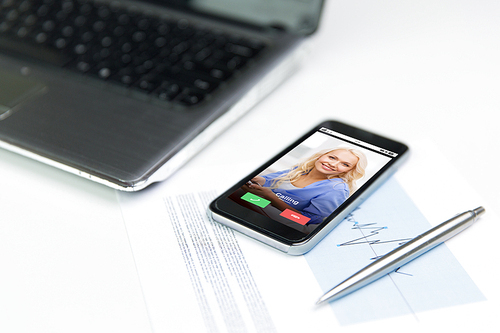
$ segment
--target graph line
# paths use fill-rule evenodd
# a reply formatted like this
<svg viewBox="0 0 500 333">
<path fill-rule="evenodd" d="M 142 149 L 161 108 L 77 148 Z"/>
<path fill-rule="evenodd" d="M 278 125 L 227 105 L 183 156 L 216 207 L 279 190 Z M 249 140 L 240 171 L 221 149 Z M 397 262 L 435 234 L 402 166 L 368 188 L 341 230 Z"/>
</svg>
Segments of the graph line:
<svg viewBox="0 0 500 333">
<path fill-rule="evenodd" d="M 358 230 L 362 236 L 337 245 L 338 247 L 360 245 L 368 245 L 375 255 L 369 260 L 375 260 L 381 257 L 377 252 L 374 247 L 376 245 L 395 243 L 400 246 L 413 238 L 402 238 L 385 240 L 379 239 L 382 237 L 374 237 L 377 236 L 382 236 L 383 230 L 388 230 L 388 226 L 380 226 L 376 223 L 365 223 L 361 224 L 356 220 L 354 213 L 360 208 L 357 208 L 346 217 L 346 221 L 352 223 L 351 230 Z M 389 277 L 400 295 L 414 317 L 418 321 L 416 314 L 405 297 L 402 293 L 392 277 L 388 274 Z M 410 277 L 412 277 L 412 274 L 400 271 L 401 267 L 394 271 L 394 273 Z"/>
</svg>

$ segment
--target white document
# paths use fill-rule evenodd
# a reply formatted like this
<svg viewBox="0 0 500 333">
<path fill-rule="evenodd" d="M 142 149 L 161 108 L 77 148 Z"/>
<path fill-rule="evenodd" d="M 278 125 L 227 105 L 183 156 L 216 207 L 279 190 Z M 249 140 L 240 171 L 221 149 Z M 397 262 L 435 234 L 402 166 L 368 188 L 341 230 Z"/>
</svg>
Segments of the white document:
<svg viewBox="0 0 500 333">
<path fill-rule="evenodd" d="M 137 194 L 118 193 L 122 210 L 150 318 L 154 332 L 281 332 L 314 329 L 318 332 L 336 322 L 333 313 L 329 308 L 318 309 L 314 304 L 322 291 L 303 256 L 295 257 L 286 255 L 209 220 L 206 213 L 206 204 L 216 195 L 214 190 L 183 193 L 182 189 L 190 189 L 190 184 L 180 183 L 178 188 L 173 181 L 169 181 L 168 187 L 159 187 Z"/>
<path fill-rule="evenodd" d="M 350 272 L 356 272 L 392 250 L 431 228 L 430 225 L 395 179 L 391 178 L 350 215 L 331 233 L 311 251 L 305 255 L 312 271 L 325 292 L 333 287 L 332 282 L 342 282 Z M 341 324 L 350 324 L 403 315 L 412 315 L 418 318 L 418 314 L 425 311 L 471 303 L 485 300 L 484 296 L 446 246 L 442 244 L 426 254 L 384 277 L 344 298 L 329 304 Z"/>
<path fill-rule="evenodd" d="M 326 290 L 403 242 L 428 229 L 431 225 L 403 189 L 405 173 L 398 180 L 391 179 L 313 250 L 304 256 L 294 257 L 279 252 L 209 220 L 204 210 L 216 192 L 203 190 L 199 184 L 189 184 L 185 181 L 192 170 L 186 168 L 177 178 L 185 182 L 172 180 L 139 195 L 120 193 L 119 197 L 152 325 L 155 332 L 300 332 L 304 331 L 329 332 L 338 329 L 349 331 L 363 331 L 369 328 L 390 331 L 434 328 L 481 326 L 490 332 L 493 322 L 492 313 L 498 310 L 498 290 L 486 283 L 486 292 L 478 286 L 447 246 L 442 245 L 386 277 L 340 300 L 324 306 L 315 306 L 315 302 Z M 459 210 L 474 209 L 477 200 L 470 198 L 467 206 L 461 206 Z M 429 214 L 429 203 L 418 196 Z M 478 241 L 471 232 L 471 243 L 476 245 Z M 488 223 L 487 214 L 477 223 Z M 452 216 L 449 208 L 445 220 Z M 468 316 L 457 317 L 462 312 Z M 472 247 L 468 250 L 477 255 Z"/>
<path fill-rule="evenodd" d="M 212 221 L 208 221 L 205 214 L 205 208 L 214 197 L 215 193 L 202 193 L 174 196 L 165 198 L 165 204 L 170 222 L 185 264 L 189 279 L 192 285 L 197 304 L 207 331 L 212 332 L 219 332 L 222 326 L 230 332 L 245 332 L 250 331 L 249 327 L 255 327 L 255 332 L 276 332 L 273 322 L 250 270 L 244 254 L 232 230 Z"/>
</svg>

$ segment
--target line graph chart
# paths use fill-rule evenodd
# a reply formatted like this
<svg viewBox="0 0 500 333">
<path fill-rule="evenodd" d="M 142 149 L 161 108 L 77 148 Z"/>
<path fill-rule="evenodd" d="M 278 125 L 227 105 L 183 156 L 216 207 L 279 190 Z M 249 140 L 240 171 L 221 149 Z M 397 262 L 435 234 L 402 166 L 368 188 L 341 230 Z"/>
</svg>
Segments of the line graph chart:
<svg viewBox="0 0 500 333">
<path fill-rule="evenodd" d="M 388 181 L 350 215 L 305 257 L 319 284 L 325 292 L 373 261 L 428 229 L 430 225 L 396 180 L 393 178 Z M 353 293 L 337 301 L 329 304 L 340 323 L 346 325 L 404 315 L 413 315 L 418 321 L 418 312 L 484 300 L 484 297 L 466 272 L 445 245 L 440 245 L 432 251 L 403 266 L 396 271 Z"/>
<path fill-rule="evenodd" d="M 380 226 L 379 223 L 360 223 L 356 220 L 355 215 L 355 211 L 360 208 L 358 208 L 348 216 L 343 223 L 351 223 L 352 225 L 351 229 L 359 231 L 361 236 L 357 238 L 353 239 L 337 245 L 339 247 L 346 246 L 365 245 L 369 245 L 376 256 L 369 259 L 374 260 L 379 258 L 386 253 L 380 254 L 375 248 L 376 245 L 388 244 L 392 244 L 396 247 L 402 245 L 413 238 L 407 238 L 385 239 L 384 238 L 383 232 L 388 230 L 388 226 Z"/>
</svg>

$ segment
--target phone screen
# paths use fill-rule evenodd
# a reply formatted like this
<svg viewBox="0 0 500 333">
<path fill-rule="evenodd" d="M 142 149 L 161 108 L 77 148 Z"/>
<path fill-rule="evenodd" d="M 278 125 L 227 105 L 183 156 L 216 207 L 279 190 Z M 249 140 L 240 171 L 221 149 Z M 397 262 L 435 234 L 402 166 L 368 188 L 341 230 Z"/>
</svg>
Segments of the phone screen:
<svg viewBox="0 0 500 333">
<path fill-rule="evenodd" d="M 245 220 L 265 232 L 289 239 L 303 239 L 320 227 L 357 194 L 401 154 L 400 145 L 392 145 L 393 141 L 372 135 L 364 131 L 348 133 L 325 126 L 320 126 L 248 178 L 236 188 L 232 189 L 219 204 L 220 208 L 245 222 Z"/>
</svg>

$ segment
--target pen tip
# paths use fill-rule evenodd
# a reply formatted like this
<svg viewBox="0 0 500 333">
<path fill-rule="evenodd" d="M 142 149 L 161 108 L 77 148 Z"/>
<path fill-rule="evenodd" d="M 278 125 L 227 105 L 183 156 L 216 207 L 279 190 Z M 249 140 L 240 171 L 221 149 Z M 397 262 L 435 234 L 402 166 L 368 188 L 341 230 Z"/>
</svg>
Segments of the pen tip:
<svg viewBox="0 0 500 333">
<path fill-rule="evenodd" d="M 326 293 L 325 295 L 324 295 L 318 299 L 318 302 L 317 300 L 316 305 L 320 305 L 330 300 L 331 298 L 332 297 L 327 297 Z"/>
<path fill-rule="evenodd" d="M 325 299 L 326 301 L 325 295 L 322 296 L 317 300 L 316 305 L 320 305 L 320 304 L 324 303 Z"/>
</svg>

